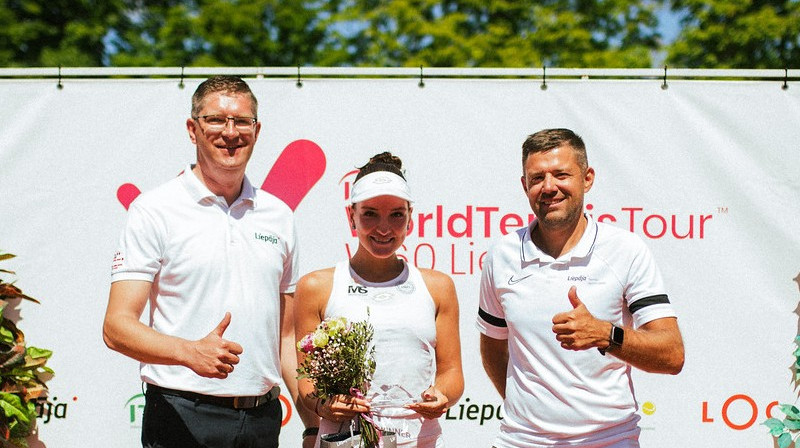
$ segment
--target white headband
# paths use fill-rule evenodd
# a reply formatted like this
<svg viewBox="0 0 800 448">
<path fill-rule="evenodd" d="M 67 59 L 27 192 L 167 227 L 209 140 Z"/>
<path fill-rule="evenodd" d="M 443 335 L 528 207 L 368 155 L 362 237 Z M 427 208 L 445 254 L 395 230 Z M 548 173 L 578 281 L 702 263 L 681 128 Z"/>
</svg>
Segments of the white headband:
<svg viewBox="0 0 800 448">
<path fill-rule="evenodd" d="M 377 171 L 366 175 L 361 178 L 353 185 L 350 197 L 350 203 L 353 204 L 379 196 L 388 195 L 397 197 L 408 201 L 413 202 L 408 184 L 402 177 L 394 173 L 386 171 Z"/>
</svg>

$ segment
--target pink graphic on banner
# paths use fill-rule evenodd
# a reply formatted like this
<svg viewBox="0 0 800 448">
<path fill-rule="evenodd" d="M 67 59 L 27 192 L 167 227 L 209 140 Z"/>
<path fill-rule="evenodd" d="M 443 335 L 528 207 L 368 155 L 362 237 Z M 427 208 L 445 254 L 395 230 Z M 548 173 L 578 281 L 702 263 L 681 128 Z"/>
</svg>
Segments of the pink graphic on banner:
<svg viewBox="0 0 800 448">
<path fill-rule="evenodd" d="M 261 189 L 271 193 L 285 202 L 292 210 L 296 210 L 297 206 L 321 177 L 326 167 L 326 158 L 321 148 L 315 142 L 300 139 L 290 143 L 283 151 L 278 158 L 262 184 Z"/>
<path fill-rule="evenodd" d="M 133 184 L 129 183 L 125 183 L 118 188 L 117 193 L 117 197 L 120 202 L 124 207 L 127 210 L 134 199 L 141 193 L 138 187 Z"/>
<path fill-rule="evenodd" d="M 322 176 L 326 167 L 326 159 L 323 151 L 317 144 L 309 140 L 300 139 L 288 144 L 281 153 L 264 180 L 261 189 L 274 195 L 283 201 L 294 211 L 302 200 Z M 125 183 L 118 188 L 117 193 L 118 200 L 127 210 L 132 202 L 141 192 L 135 184 Z"/>
</svg>

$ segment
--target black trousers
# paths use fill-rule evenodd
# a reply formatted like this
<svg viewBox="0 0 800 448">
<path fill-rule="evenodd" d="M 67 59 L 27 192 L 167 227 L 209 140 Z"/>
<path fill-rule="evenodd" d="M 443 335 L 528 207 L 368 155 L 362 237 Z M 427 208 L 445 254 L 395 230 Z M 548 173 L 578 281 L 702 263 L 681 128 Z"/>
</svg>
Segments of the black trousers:
<svg viewBox="0 0 800 448">
<path fill-rule="evenodd" d="M 162 394 L 153 390 L 147 390 L 145 394 L 146 400 L 142 428 L 142 447 L 147 448 L 277 448 L 278 446 L 282 417 L 281 401 L 276 399 L 258 407 L 249 409 L 234 409 L 200 402 L 177 396 Z"/>
</svg>

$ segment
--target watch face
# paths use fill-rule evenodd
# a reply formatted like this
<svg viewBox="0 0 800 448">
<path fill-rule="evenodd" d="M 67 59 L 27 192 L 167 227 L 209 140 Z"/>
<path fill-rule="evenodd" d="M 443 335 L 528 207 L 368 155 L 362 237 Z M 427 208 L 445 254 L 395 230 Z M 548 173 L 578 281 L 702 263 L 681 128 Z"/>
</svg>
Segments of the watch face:
<svg viewBox="0 0 800 448">
<path fill-rule="evenodd" d="M 624 330 L 620 327 L 619 327 L 615 325 L 612 327 L 611 338 L 611 342 L 616 345 L 622 345 L 624 337 Z"/>
</svg>

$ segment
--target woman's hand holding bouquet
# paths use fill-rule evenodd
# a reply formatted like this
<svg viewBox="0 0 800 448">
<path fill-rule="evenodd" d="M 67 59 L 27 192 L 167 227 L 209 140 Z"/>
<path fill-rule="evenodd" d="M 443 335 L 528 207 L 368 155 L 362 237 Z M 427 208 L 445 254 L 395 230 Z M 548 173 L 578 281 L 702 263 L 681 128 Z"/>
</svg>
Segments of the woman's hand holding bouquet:
<svg viewBox="0 0 800 448">
<path fill-rule="evenodd" d="M 316 400 L 315 411 L 323 418 L 333 421 L 346 421 L 356 417 L 361 431 L 362 447 L 377 447 L 381 434 L 372 422 L 369 403 L 362 395 L 368 388 L 375 370 L 374 349 L 371 343 L 374 331 L 371 325 L 367 321 L 351 322 L 342 317 L 324 319 L 315 330 L 302 338 L 297 345 L 298 350 L 306 354 L 298 370 L 298 379 L 307 378 L 314 382 Z"/>
</svg>

